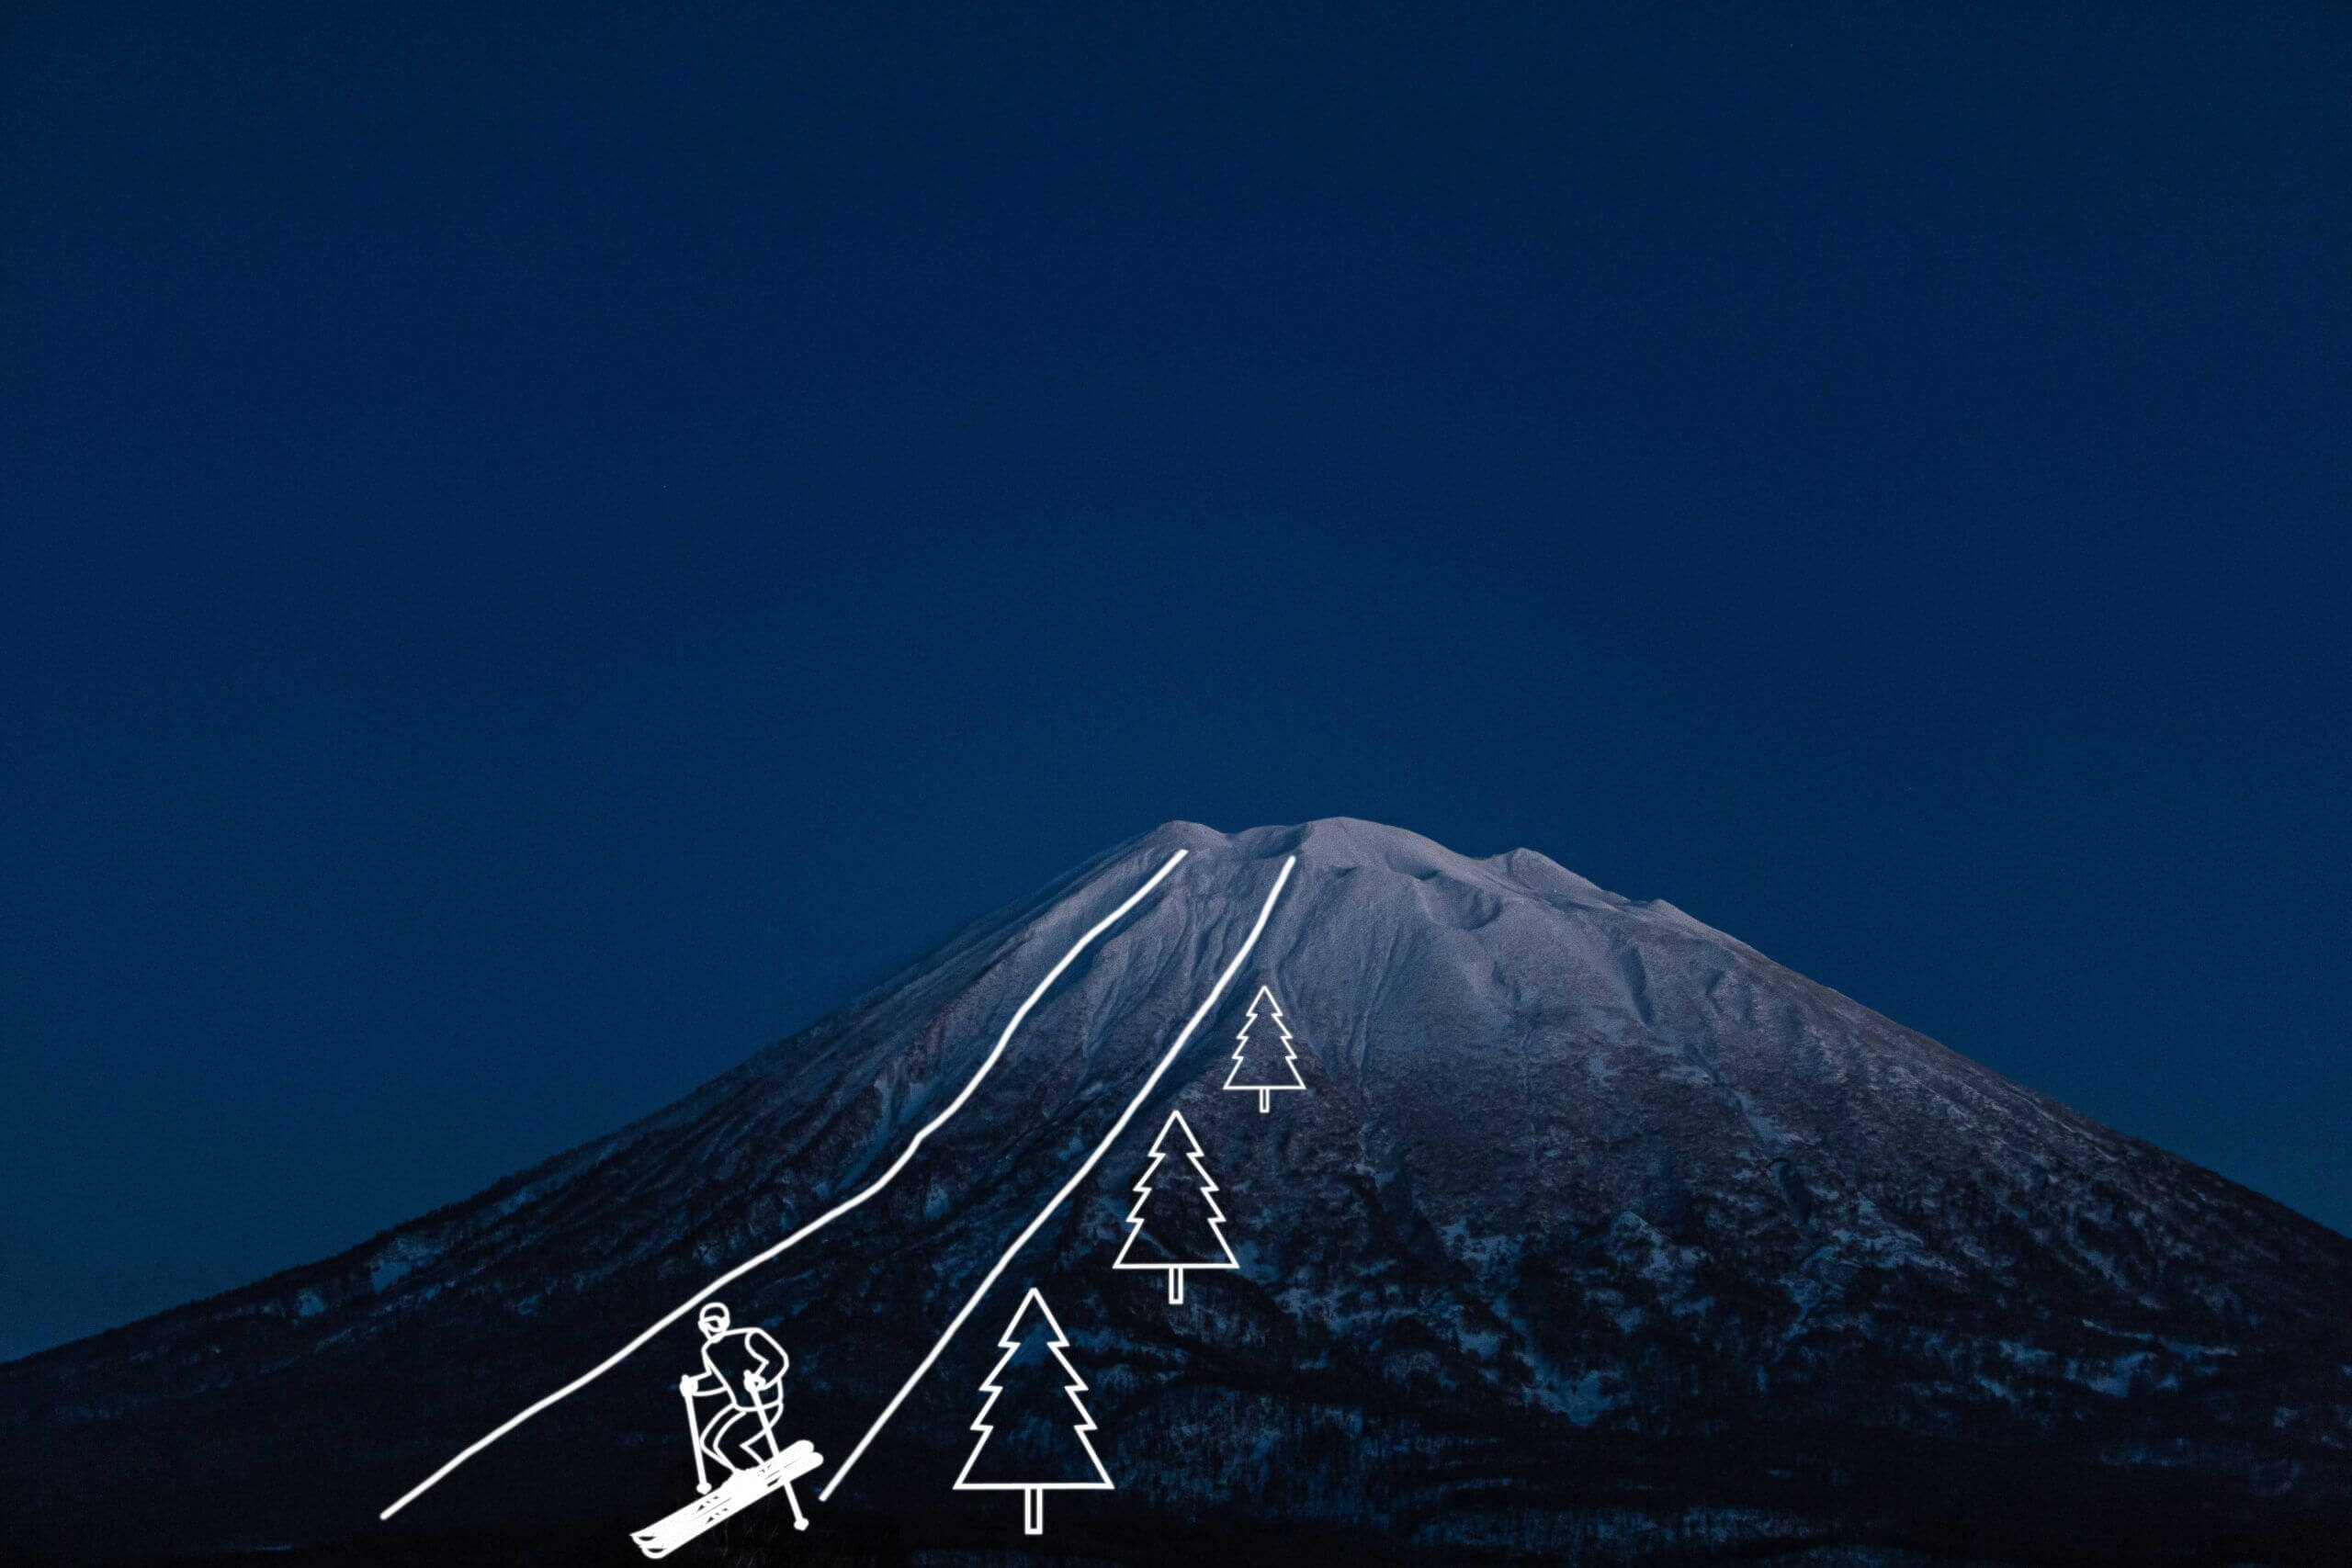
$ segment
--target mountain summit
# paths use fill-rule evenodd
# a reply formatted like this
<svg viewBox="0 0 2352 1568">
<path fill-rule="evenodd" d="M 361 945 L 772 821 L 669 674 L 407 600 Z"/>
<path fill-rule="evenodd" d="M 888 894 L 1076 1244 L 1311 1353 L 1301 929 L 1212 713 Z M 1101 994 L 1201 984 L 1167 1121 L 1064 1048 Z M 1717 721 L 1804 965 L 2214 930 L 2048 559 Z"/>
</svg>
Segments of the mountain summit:
<svg viewBox="0 0 2352 1568">
<path fill-rule="evenodd" d="M 322 1262 L 0 1369 L 0 1546 L 20 1554 L 321 1547 L 340 1561 L 494 1540 L 497 1561 L 583 1561 L 693 1493 L 675 1382 L 698 1344 L 689 1320 L 473 1459 L 385 1526 L 375 1515 L 476 1437 L 586 1371 L 703 1287 L 893 1170 L 880 1192 L 723 1291 L 738 1323 L 765 1325 L 791 1356 L 786 1421 L 839 1467 L 1001 1258 L 1001 1271 L 799 1540 L 888 1558 L 905 1549 L 1082 1549 L 1095 1560 L 1286 1557 L 1845 1562 L 2328 1562 L 2352 1529 L 2352 1240 L 2012 1083 L 1660 902 L 1628 901 L 1526 850 L 1473 860 L 1402 829 L 1338 818 L 1229 835 L 1174 822 L 1105 853 L 662 1111 Z M 1025 1541 L 1003 1500 L 954 1490 L 1010 1317 L 1033 1288 L 1051 1303 L 1113 1491 L 1056 1502 L 1047 1542 Z M 1161 1171 L 1170 1224 L 1210 1190 L 1237 1267 L 1177 1275 L 1115 1269 L 1156 1139 L 1177 1111 L 1201 1151 Z M 1238 1037 L 1261 989 L 1288 1033 L 1261 1051 L 1304 1090 L 1229 1089 Z M 1057 962 L 1182 851 L 1182 860 L 1043 988 Z M 757 1561 L 771 1525 L 748 1515 L 718 1535 Z M 1161 1256 L 1220 1260 L 1207 1231 Z"/>
</svg>

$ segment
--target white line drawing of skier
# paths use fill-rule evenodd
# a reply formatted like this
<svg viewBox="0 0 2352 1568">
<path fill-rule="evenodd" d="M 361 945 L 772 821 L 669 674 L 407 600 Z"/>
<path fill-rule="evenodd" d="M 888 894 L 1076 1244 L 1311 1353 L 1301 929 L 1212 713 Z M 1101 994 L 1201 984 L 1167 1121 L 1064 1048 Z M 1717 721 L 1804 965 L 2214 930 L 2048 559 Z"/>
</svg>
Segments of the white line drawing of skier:
<svg viewBox="0 0 2352 1568">
<path fill-rule="evenodd" d="M 782 1489 L 791 1507 L 796 1530 L 806 1530 L 808 1524 L 791 1483 L 820 1466 L 824 1460 L 807 1440 L 781 1446 L 775 1428 L 783 1407 L 782 1382 L 790 1359 L 775 1338 L 758 1325 L 731 1329 L 727 1306 L 714 1301 L 702 1306 L 696 1320 L 704 1337 L 702 1373 L 683 1375 L 677 1385 L 684 1404 L 700 1498 L 631 1536 L 645 1556 L 660 1559 L 771 1492 Z M 698 1397 L 720 1402 L 707 1420 L 696 1409 Z M 726 1474 L 715 1490 L 707 1469 L 714 1459 Z"/>
<path fill-rule="evenodd" d="M 730 1329 L 730 1313 L 723 1303 L 712 1302 L 702 1306 L 696 1321 L 704 1336 L 702 1373 L 682 1376 L 679 1384 L 694 1433 L 699 1493 L 712 1488 L 705 1464 L 706 1455 L 732 1472 L 752 1468 L 777 1457 L 779 1450 L 773 1425 L 783 1407 L 782 1380 L 789 1366 L 789 1357 L 771 1334 L 757 1325 Z M 717 1396 L 725 1400 L 706 1424 L 699 1419 L 694 1401 Z M 737 1453 L 728 1453 L 730 1432 Z M 752 1426 L 738 1432 L 747 1420 Z"/>
<path fill-rule="evenodd" d="M 700 1498 L 631 1536 L 648 1558 L 661 1558 L 776 1489 L 786 1493 L 797 1531 L 808 1527 L 791 1482 L 820 1467 L 824 1460 L 807 1440 L 781 1446 L 775 1430 L 783 1408 L 782 1380 L 791 1362 L 776 1338 L 756 1325 L 735 1329 L 725 1304 L 714 1301 L 701 1307 L 696 1321 L 703 1335 L 702 1372 L 682 1376 L 677 1386 L 684 1400 Z M 707 1469 L 714 1459 L 726 1473 L 715 1490 Z M 719 1402 L 706 1420 L 696 1407 L 697 1398 Z"/>
</svg>

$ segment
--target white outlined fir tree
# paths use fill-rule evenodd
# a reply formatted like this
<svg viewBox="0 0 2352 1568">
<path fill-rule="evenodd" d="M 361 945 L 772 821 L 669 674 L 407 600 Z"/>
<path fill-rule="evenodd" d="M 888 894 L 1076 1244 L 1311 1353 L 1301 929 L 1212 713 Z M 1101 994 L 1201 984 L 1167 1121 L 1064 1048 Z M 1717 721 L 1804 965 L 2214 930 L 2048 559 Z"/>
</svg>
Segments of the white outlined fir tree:
<svg viewBox="0 0 2352 1568">
<path fill-rule="evenodd" d="M 1238 1034 L 1233 1066 L 1224 1086 L 1228 1090 L 1257 1091 L 1261 1113 L 1271 1111 L 1271 1093 L 1277 1090 L 1302 1090 L 1306 1088 L 1296 1069 L 1296 1052 L 1290 1031 L 1269 987 L 1261 985 L 1253 998 Z M 1252 1032 L 1260 1027 L 1261 1010 L 1268 1014 L 1279 1039 L 1264 1038 L 1253 1043 Z M 1273 1045 L 1281 1046 L 1280 1061 L 1273 1060 Z"/>
<path fill-rule="evenodd" d="M 1172 1112 L 1149 1150 L 1149 1162 L 1132 1188 L 1138 1197 L 1126 1219 L 1131 1229 L 1112 1266 L 1124 1270 L 1164 1270 L 1168 1276 L 1168 1301 L 1171 1305 L 1182 1303 L 1184 1274 L 1194 1269 L 1238 1270 L 1238 1265 L 1221 1230 L 1226 1218 L 1214 1195 L 1219 1189 L 1205 1168 L 1199 1143 L 1180 1112 Z M 1173 1134 L 1181 1134 L 1184 1165 L 1162 1170 Z"/>
<path fill-rule="evenodd" d="M 1069 1342 L 1038 1291 L 1034 1288 L 1027 1292 L 998 1342 L 1005 1353 L 979 1386 L 988 1396 L 970 1427 L 981 1434 L 953 1487 L 957 1490 L 1018 1490 L 1023 1494 L 1023 1533 L 1043 1534 L 1043 1494 L 1049 1490 L 1115 1490 L 1087 1435 L 1096 1425 L 1079 1396 L 1089 1387 L 1062 1353 Z"/>
</svg>

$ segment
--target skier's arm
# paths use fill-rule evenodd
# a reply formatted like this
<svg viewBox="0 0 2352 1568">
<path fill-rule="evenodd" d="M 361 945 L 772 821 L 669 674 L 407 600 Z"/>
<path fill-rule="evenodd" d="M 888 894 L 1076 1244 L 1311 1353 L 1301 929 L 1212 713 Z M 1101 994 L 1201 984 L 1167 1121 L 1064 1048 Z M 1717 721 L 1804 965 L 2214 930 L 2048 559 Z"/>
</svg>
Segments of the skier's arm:
<svg viewBox="0 0 2352 1568">
<path fill-rule="evenodd" d="M 773 1337 L 763 1331 L 754 1333 L 746 1337 L 746 1348 L 755 1359 L 756 1364 L 746 1383 L 755 1391 L 763 1386 L 779 1382 L 788 1364 L 788 1356 Z"/>
<path fill-rule="evenodd" d="M 690 1373 L 682 1375 L 678 1384 L 682 1392 L 691 1396 L 707 1396 L 724 1393 L 726 1389 L 725 1382 L 714 1372 L 707 1371 L 699 1374 Z"/>
</svg>

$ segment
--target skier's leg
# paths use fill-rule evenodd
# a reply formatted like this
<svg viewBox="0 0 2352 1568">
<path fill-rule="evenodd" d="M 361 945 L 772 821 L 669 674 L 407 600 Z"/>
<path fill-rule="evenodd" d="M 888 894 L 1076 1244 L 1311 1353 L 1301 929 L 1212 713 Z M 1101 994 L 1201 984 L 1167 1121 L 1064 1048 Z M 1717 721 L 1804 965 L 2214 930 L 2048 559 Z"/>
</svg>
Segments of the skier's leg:
<svg viewBox="0 0 2352 1568">
<path fill-rule="evenodd" d="M 732 1474 L 747 1467 L 746 1463 L 729 1454 L 725 1446 L 731 1430 L 749 1412 L 729 1407 L 716 1414 L 705 1432 L 705 1445 L 707 1451 Z M 755 1455 L 748 1462 L 754 1465 L 759 1461 Z"/>
<path fill-rule="evenodd" d="M 755 1407 L 768 1452 L 768 1460 L 772 1461 L 780 1456 L 781 1449 L 774 1430 L 774 1417 L 781 1411 L 781 1394 L 773 1404 L 763 1404 Z"/>
<path fill-rule="evenodd" d="M 735 1443 L 738 1456 L 729 1461 L 731 1469 L 740 1470 L 756 1467 L 772 1456 L 760 1452 L 764 1434 L 753 1410 L 732 1411 L 726 1431 L 729 1435 L 724 1439 Z M 739 1427 L 738 1423 L 749 1423 Z"/>
</svg>

